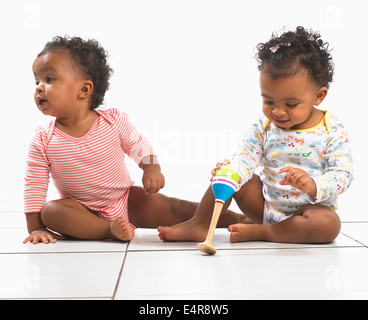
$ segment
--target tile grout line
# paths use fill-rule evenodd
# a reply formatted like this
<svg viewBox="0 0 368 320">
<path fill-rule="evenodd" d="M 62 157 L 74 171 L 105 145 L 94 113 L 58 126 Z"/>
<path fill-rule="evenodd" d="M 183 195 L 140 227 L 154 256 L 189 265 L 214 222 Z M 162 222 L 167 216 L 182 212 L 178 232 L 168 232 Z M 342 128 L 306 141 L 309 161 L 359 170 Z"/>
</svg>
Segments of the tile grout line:
<svg viewBox="0 0 368 320">
<path fill-rule="evenodd" d="M 128 252 L 128 247 L 129 249 L 130 241 L 127 245 L 124 258 L 121 266 L 120 270 L 115 286 L 111 300 L 115 300 L 115 297 L 119 286 L 120 280 L 122 275 L 126 260 Z"/>
<path fill-rule="evenodd" d="M 352 240 L 358 243 L 367 248 L 368 248 L 368 246 L 360 241 L 356 239 L 351 236 L 350 236 L 347 234 L 343 232 L 340 232 Z"/>
</svg>

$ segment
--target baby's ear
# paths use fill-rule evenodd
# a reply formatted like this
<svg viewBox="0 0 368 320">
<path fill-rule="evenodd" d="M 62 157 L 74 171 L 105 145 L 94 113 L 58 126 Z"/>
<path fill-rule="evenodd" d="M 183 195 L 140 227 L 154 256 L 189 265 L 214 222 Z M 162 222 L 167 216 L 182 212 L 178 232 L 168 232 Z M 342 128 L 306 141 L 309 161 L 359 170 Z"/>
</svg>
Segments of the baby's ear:
<svg viewBox="0 0 368 320">
<path fill-rule="evenodd" d="M 94 85 L 92 81 L 90 80 L 86 80 L 82 82 L 80 91 L 79 96 L 81 99 L 89 97 L 92 93 L 94 88 Z"/>
<path fill-rule="evenodd" d="M 328 92 L 328 88 L 326 87 L 322 87 L 318 92 L 315 99 L 314 105 L 317 106 L 322 103 L 322 102 L 325 98 L 326 97 Z"/>
</svg>

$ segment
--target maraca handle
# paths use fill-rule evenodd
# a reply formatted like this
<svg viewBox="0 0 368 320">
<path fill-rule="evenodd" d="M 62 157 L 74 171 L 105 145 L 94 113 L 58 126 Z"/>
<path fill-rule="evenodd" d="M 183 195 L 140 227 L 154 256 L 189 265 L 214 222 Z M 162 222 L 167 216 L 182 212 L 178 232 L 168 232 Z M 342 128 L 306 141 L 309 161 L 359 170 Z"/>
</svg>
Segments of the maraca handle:
<svg viewBox="0 0 368 320">
<path fill-rule="evenodd" d="M 223 203 L 219 202 L 215 202 L 215 204 L 211 221 L 207 236 L 206 241 L 204 242 L 212 244 L 213 239 L 215 230 L 217 226 L 220 215 L 223 207 Z"/>
</svg>

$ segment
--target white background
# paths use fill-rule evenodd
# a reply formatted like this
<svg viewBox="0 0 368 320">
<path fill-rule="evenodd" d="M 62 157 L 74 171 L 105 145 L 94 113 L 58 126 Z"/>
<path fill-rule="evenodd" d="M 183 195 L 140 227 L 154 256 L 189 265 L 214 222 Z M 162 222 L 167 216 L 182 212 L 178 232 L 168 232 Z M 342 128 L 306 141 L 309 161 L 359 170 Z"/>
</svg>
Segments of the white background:
<svg viewBox="0 0 368 320">
<path fill-rule="evenodd" d="M 115 72 L 111 80 L 111 88 L 105 99 L 106 107 L 116 107 L 127 113 L 135 126 L 149 138 L 157 154 L 166 178 L 166 186 L 161 192 L 171 196 L 198 201 L 209 184 L 210 172 L 216 162 L 232 155 L 241 139 L 243 132 L 261 111 L 261 101 L 258 81 L 259 75 L 254 57 L 256 45 L 269 39 L 273 31 L 293 29 L 299 25 L 321 32 L 322 38 L 330 43 L 336 67 L 334 82 L 326 99 L 320 108 L 330 110 L 342 118 L 353 146 L 355 178 L 351 188 L 340 199 L 340 215 L 344 221 L 355 220 L 367 220 L 364 205 L 366 172 L 365 167 L 365 133 L 367 110 L 366 93 L 368 68 L 366 31 L 368 27 L 365 2 L 361 0 L 340 1 L 316 0 L 301 1 L 281 0 L 277 1 L 193 0 L 135 0 L 127 1 L 105 0 L 76 0 L 50 1 L 14 0 L 0 3 L 0 73 L 1 112 L 0 137 L 1 141 L 0 202 L 23 191 L 23 181 L 28 145 L 36 127 L 51 121 L 38 111 L 33 101 L 34 81 L 31 67 L 36 56 L 53 36 L 66 35 L 97 39 L 109 53 L 111 65 Z M 140 185 L 141 171 L 129 159 L 128 164 L 133 179 Z"/>
</svg>

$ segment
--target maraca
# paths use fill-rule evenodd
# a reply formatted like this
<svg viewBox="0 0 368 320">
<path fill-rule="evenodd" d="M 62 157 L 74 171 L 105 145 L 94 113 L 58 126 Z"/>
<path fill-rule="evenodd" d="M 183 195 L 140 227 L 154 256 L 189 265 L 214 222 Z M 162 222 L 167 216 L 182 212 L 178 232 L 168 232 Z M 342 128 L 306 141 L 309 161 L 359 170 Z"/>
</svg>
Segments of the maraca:
<svg viewBox="0 0 368 320">
<path fill-rule="evenodd" d="M 212 244 L 213 236 L 224 204 L 239 188 L 239 176 L 235 169 L 229 165 L 224 165 L 217 171 L 213 179 L 212 184 L 212 188 L 215 198 L 215 204 L 213 213 L 211 221 L 206 240 L 202 243 L 198 243 L 196 247 L 199 251 L 210 254 L 214 254 L 218 251 L 216 249 Z"/>
</svg>

